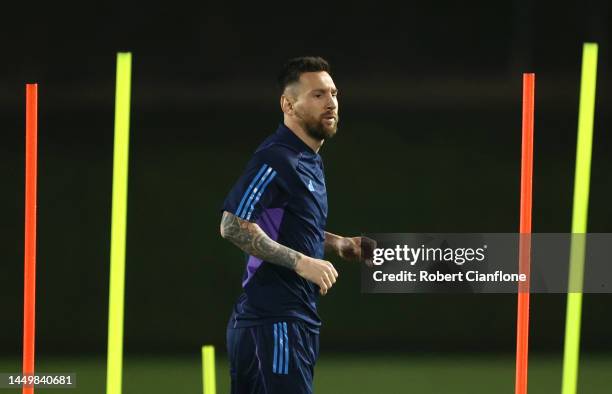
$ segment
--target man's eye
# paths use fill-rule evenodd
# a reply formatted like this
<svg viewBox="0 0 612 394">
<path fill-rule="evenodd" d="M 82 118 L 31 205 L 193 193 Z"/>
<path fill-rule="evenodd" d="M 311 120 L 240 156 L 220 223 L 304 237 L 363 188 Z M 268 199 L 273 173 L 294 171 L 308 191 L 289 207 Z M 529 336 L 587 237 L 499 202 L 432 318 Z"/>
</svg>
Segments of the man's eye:
<svg viewBox="0 0 612 394">
<path fill-rule="evenodd" d="M 319 98 L 323 95 L 320 94 L 316 94 L 315 97 Z"/>
</svg>

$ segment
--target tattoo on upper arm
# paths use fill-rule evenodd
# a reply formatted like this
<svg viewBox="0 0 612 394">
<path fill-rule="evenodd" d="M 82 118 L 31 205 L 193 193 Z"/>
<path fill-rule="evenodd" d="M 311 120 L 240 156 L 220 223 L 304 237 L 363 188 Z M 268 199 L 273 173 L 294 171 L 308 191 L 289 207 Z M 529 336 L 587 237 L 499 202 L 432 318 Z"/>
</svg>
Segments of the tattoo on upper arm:
<svg viewBox="0 0 612 394">
<path fill-rule="evenodd" d="M 247 253 L 264 260 L 290 269 L 294 269 L 300 256 L 299 253 L 271 239 L 257 224 L 242 219 L 224 210 L 221 222 L 221 231 L 223 236 Z"/>
</svg>

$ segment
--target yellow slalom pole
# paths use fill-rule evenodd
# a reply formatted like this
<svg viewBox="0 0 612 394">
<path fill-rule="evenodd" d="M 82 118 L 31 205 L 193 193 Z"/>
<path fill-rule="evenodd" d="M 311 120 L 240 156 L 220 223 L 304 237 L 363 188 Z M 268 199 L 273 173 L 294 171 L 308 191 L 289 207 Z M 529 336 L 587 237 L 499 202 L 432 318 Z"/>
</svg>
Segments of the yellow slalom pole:
<svg viewBox="0 0 612 394">
<path fill-rule="evenodd" d="M 585 248 L 587 225 L 593 127 L 594 119 L 598 47 L 596 43 L 585 43 L 583 47 L 582 72 L 581 79 L 577 145 L 572 224 L 572 235 L 568 289 L 562 387 L 562 394 L 575 394 L 577 389 L 580 343 L 582 296 Z"/>
<path fill-rule="evenodd" d="M 216 394 L 216 386 L 215 363 L 215 353 L 214 346 L 210 345 L 202 346 L 202 356 L 203 378 L 203 394 Z"/>
<path fill-rule="evenodd" d="M 108 335 L 107 371 L 106 394 L 121 394 L 122 386 L 123 336 L 124 304 L 126 231 L 127 211 L 128 169 L 131 74 L 131 53 L 117 53 L 117 70 L 115 108 L 115 124 L 113 178 L 111 237 Z"/>
</svg>

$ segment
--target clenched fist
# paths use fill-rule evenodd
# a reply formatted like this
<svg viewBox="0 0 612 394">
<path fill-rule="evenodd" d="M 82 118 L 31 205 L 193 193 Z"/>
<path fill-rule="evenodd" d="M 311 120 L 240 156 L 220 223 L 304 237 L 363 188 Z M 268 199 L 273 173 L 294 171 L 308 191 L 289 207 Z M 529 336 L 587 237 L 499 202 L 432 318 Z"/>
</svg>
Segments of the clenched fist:
<svg viewBox="0 0 612 394">
<path fill-rule="evenodd" d="M 348 261 L 364 262 L 368 267 L 372 267 L 373 252 L 377 244 L 375 240 L 364 236 L 357 237 L 343 237 L 339 243 L 338 252 L 337 252 L 340 257 Z"/>
<path fill-rule="evenodd" d="M 321 295 L 325 295 L 335 282 L 338 276 L 338 273 L 334 267 L 329 261 L 312 258 L 307 256 L 302 256 L 297 262 L 295 269 L 296 273 L 305 279 L 319 286 Z"/>
</svg>

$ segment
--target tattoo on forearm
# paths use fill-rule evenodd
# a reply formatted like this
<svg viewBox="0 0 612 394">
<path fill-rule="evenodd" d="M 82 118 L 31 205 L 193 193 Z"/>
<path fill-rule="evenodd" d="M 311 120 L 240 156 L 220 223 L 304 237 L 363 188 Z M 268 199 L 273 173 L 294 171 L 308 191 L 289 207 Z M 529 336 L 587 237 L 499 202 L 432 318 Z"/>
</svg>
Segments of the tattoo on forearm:
<svg viewBox="0 0 612 394">
<path fill-rule="evenodd" d="M 229 240 L 242 250 L 247 253 L 261 259 L 294 270 L 300 255 L 299 253 L 271 239 L 257 224 L 241 219 L 226 211 L 223 214 L 221 222 L 221 232 L 224 238 Z"/>
</svg>

